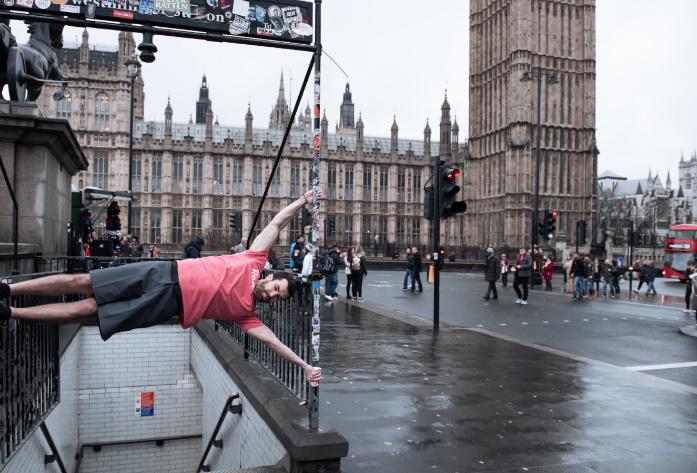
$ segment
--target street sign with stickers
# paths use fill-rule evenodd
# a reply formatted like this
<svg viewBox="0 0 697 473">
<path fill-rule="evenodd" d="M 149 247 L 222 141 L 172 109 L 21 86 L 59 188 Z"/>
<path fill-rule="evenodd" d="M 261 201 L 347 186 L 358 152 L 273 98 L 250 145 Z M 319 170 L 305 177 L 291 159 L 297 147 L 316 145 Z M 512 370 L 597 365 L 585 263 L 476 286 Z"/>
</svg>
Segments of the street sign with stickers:
<svg viewBox="0 0 697 473">
<path fill-rule="evenodd" d="M 310 44 L 313 40 L 312 11 L 313 4 L 307 1 L 291 0 L 274 1 L 256 0 L 1 0 L 0 10 L 12 9 L 25 11 L 30 10 L 38 13 L 132 24 L 173 28 L 192 31 L 217 33 L 276 41 Z"/>
</svg>

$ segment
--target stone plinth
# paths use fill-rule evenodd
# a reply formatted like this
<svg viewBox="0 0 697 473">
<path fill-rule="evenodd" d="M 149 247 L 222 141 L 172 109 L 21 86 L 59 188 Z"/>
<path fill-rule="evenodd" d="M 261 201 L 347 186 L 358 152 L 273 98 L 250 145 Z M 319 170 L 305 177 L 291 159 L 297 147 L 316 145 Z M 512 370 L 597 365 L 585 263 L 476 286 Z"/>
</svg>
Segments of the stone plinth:
<svg viewBox="0 0 697 473">
<path fill-rule="evenodd" d="M 0 155 L 17 199 L 19 219 L 18 237 L 19 243 L 39 245 L 42 253 L 54 255 L 65 254 L 67 247 L 66 225 L 70 220 L 71 190 L 71 177 L 81 170 L 87 170 L 88 163 L 68 122 L 64 120 L 44 118 L 34 103 L 0 102 Z M 13 204 L 5 180 L 0 175 L 0 242 L 12 242 Z"/>
</svg>

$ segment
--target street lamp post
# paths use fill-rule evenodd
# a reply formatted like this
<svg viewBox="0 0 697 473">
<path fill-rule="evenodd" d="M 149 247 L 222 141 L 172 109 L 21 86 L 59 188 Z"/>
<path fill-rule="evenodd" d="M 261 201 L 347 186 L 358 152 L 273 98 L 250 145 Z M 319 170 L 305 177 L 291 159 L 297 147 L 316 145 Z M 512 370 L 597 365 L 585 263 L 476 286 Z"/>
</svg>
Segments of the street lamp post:
<svg viewBox="0 0 697 473">
<path fill-rule="evenodd" d="M 132 234 L 132 207 L 133 191 L 132 187 L 133 169 L 133 143 L 134 121 L 134 86 L 135 78 L 139 75 L 141 64 L 135 55 L 128 58 L 125 62 L 127 69 L 127 78 L 130 79 L 130 109 L 129 122 L 130 130 L 129 134 L 128 171 L 128 190 L 131 195 L 131 198 L 128 203 L 128 234 Z"/>
<path fill-rule="evenodd" d="M 533 203 L 532 225 L 531 236 L 531 246 L 537 245 L 538 239 L 539 204 L 540 176 L 540 161 L 541 125 L 541 92 L 542 78 L 546 76 L 546 82 L 551 85 L 559 83 L 554 71 L 549 71 L 543 70 L 540 66 L 536 66 L 531 74 L 529 71 L 524 73 L 520 80 L 522 82 L 528 82 L 534 79 L 537 81 L 536 124 L 536 145 L 535 168 L 535 189 Z"/>
</svg>

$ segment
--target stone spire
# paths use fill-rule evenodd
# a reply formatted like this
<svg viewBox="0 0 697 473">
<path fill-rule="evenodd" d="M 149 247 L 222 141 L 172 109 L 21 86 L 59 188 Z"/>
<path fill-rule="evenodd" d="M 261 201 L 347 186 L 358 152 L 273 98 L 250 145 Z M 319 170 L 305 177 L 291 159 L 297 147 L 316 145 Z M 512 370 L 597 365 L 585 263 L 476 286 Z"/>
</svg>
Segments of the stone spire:
<svg viewBox="0 0 697 473">
<path fill-rule="evenodd" d="M 357 149 L 362 151 L 364 139 L 364 123 L 362 120 L 362 115 L 363 114 L 359 113 L 359 118 L 357 124 L 356 122 L 357 138 Z"/>
<path fill-rule="evenodd" d="M 430 127 L 428 118 L 427 117 L 427 122 L 425 127 L 424 130 L 424 157 L 426 158 L 430 158 L 431 154 L 431 129 Z"/>
<path fill-rule="evenodd" d="M 665 186 L 667 191 L 670 191 L 672 185 L 670 176 L 670 172 L 668 169 L 666 181 L 666 185 Z"/>
<path fill-rule="evenodd" d="M 199 98 L 196 104 L 196 124 L 202 124 L 206 123 L 206 117 L 208 112 L 211 108 L 212 103 L 209 97 L 209 89 L 205 73 L 202 78 L 202 81 L 199 92 Z"/>
<path fill-rule="evenodd" d="M 457 117 L 455 116 L 454 122 L 452 128 L 452 153 L 454 157 L 458 151 L 459 145 L 459 126 L 457 122 Z"/>
<path fill-rule="evenodd" d="M 352 94 L 350 90 L 350 85 L 346 82 L 345 91 L 343 97 L 343 101 L 340 108 L 340 117 L 339 128 L 354 128 L 354 105 L 352 101 Z"/>
<path fill-rule="evenodd" d="M 171 106 L 170 97 L 168 97 L 168 101 L 165 110 L 165 138 L 169 137 L 171 140 L 172 132 L 172 123 L 173 111 Z"/>
<path fill-rule="evenodd" d="M 272 129 L 282 129 L 288 122 L 290 118 L 290 111 L 286 100 L 284 82 L 283 70 L 281 74 L 277 99 L 274 107 L 270 115 L 269 128 Z"/>
<path fill-rule="evenodd" d="M 396 115 L 394 115 L 392 127 L 391 125 L 391 153 L 393 154 L 397 154 L 398 150 L 398 130 L 399 130 L 398 126 L 396 122 Z"/>
<path fill-rule="evenodd" d="M 327 143 L 325 141 L 328 135 L 328 121 L 326 117 L 326 110 L 323 111 L 323 116 L 321 122 L 321 139 L 323 143 Z"/>
<path fill-rule="evenodd" d="M 87 29 L 85 28 L 82 34 L 82 43 L 81 41 L 79 56 L 80 54 L 80 64 L 87 66 L 89 59 L 89 35 Z"/>
<path fill-rule="evenodd" d="M 251 110 L 251 103 L 248 103 L 248 109 L 245 116 L 245 143 L 251 144 L 253 139 L 253 116 Z"/>
<path fill-rule="evenodd" d="M 442 111 L 440 124 L 440 158 L 446 161 L 450 160 L 451 144 L 451 137 L 452 129 L 450 117 L 450 111 L 451 109 L 447 99 L 447 91 L 446 89 L 444 101 L 441 108 Z"/>
</svg>

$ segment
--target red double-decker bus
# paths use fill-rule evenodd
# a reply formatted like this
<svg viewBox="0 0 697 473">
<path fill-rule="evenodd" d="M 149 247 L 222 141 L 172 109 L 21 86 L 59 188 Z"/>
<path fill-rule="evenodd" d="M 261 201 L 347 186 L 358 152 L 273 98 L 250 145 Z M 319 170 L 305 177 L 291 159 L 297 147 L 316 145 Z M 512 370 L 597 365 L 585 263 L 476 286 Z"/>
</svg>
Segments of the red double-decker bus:
<svg viewBox="0 0 697 473">
<path fill-rule="evenodd" d="M 672 226 L 664 243 L 666 260 L 664 264 L 663 275 L 666 278 L 677 279 L 681 281 L 686 281 L 685 272 L 687 267 L 687 263 L 691 260 L 697 260 L 697 225 L 687 224 Z"/>
</svg>

